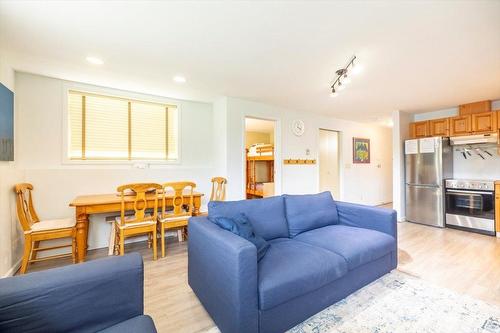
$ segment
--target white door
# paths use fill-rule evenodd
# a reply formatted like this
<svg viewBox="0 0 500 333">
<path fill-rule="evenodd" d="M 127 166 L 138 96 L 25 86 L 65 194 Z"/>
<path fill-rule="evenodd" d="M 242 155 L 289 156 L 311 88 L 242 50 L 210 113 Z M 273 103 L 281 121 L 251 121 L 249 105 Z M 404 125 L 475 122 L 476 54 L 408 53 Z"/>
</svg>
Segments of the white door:
<svg viewBox="0 0 500 333">
<path fill-rule="evenodd" d="M 339 176 L 339 133 L 335 131 L 325 130 L 320 129 L 319 165 L 320 181 L 320 191 L 331 191 L 335 199 L 340 199 Z"/>
</svg>

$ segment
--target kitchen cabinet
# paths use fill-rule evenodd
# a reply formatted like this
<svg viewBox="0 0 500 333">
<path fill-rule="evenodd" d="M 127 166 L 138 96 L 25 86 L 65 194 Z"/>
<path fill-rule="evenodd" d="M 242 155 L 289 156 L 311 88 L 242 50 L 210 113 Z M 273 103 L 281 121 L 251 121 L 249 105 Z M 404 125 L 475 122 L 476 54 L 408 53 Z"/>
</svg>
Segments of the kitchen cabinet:
<svg viewBox="0 0 500 333">
<path fill-rule="evenodd" d="M 419 138 L 440 136 L 444 137 L 451 136 L 464 136 L 474 134 L 500 133 L 500 110 L 491 111 L 491 100 L 483 101 L 465 104 L 459 106 L 459 115 L 454 117 L 435 119 L 410 123 L 410 137 L 413 139 Z"/>
<path fill-rule="evenodd" d="M 415 122 L 410 124 L 410 132 L 411 138 L 421 138 L 430 136 L 430 122 L 428 121 L 421 121 L 419 122 Z"/>
<path fill-rule="evenodd" d="M 490 100 L 487 100 L 483 101 L 459 105 L 459 115 L 472 115 L 470 114 L 489 112 L 491 111 L 491 102 Z"/>
<path fill-rule="evenodd" d="M 467 135 L 471 134 L 472 129 L 471 126 L 472 119 L 471 115 L 464 115 L 466 116 L 461 116 L 451 117 L 450 120 L 450 136 L 456 136 Z"/>
<path fill-rule="evenodd" d="M 497 122 L 497 112 L 484 112 L 482 113 L 476 113 L 471 115 L 472 119 L 472 132 L 478 134 L 485 133 L 489 133 L 496 132 L 498 127 Z"/>
<path fill-rule="evenodd" d="M 495 181 L 495 208 L 496 206 L 495 213 L 495 228 L 497 235 L 498 236 L 500 232 L 500 208 L 499 210 L 500 204 L 500 181 Z"/>
<path fill-rule="evenodd" d="M 441 136 L 445 137 L 449 136 L 449 122 L 450 124 L 449 118 L 441 118 L 443 119 L 438 119 L 430 120 L 430 136 Z"/>
</svg>

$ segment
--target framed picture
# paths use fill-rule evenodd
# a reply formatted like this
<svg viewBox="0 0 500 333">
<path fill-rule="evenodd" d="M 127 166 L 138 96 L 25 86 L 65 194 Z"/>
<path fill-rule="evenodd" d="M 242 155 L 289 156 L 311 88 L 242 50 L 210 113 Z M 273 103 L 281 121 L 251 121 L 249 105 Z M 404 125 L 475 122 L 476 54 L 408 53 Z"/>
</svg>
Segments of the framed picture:
<svg viewBox="0 0 500 333">
<path fill-rule="evenodd" d="M 354 136 L 353 141 L 353 163 L 369 164 L 370 162 L 370 139 L 360 138 L 355 138 Z"/>
<path fill-rule="evenodd" d="M 0 161 L 14 161 L 14 122 L 13 124 L 14 116 L 14 96 L 13 92 L 6 87 L 0 83 Z"/>
</svg>

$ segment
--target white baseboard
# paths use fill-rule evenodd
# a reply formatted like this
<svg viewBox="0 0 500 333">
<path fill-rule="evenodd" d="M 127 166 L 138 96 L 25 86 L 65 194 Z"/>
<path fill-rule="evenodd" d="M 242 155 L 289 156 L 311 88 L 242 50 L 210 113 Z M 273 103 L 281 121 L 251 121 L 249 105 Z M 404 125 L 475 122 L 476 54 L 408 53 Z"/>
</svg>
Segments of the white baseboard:
<svg viewBox="0 0 500 333">
<path fill-rule="evenodd" d="M 22 258 L 20 258 L 4 275 L 2 278 L 10 277 L 14 275 L 17 272 L 21 265 Z"/>
</svg>

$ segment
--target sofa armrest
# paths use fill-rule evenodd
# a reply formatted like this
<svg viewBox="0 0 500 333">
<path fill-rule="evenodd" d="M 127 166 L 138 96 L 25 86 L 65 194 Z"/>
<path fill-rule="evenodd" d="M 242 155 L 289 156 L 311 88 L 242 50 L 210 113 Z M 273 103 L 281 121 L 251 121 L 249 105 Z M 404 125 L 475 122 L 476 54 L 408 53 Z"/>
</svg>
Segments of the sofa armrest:
<svg viewBox="0 0 500 333">
<path fill-rule="evenodd" d="M 0 279 L 0 331 L 25 332 L 95 332 L 139 315 L 143 315 L 143 266 L 142 257 L 136 253 L 121 257 L 110 257 L 75 265 L 71 265 L 4 279 Z"/>
<path fill-rule="evenodd" d="M 221 228 L 209 221 L 207 217 L 197 217 L 189 219 L 188 267 L 188 278 L 189 284 L 217 325 L 221 332 L 232 332 L 247 333 L 258 332 L 258 287 L 257 254 L 256 247 L 247 240 Z"/>
<path fill-rule="evenodd" d="M 339 224 L 344 225 L 375 230 L 389 235 L 394 237 L 394 246 L 391 252 L 391 269 L 395 269 L 398 263 L 397 236 L 397 215 L 395 210 L 377 207 L 363 205 L 343 202 L 336 202 L 339 218 Z"/>
<path fill-rule="evenodd" d="M 396 211 L 390 209 L 343 202 L 336 202 L 339 218 L 339 223 L 343 225 L 375 230 L 392 236 L 397 240 L 397 228 Z"/>
</svg>

